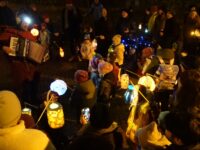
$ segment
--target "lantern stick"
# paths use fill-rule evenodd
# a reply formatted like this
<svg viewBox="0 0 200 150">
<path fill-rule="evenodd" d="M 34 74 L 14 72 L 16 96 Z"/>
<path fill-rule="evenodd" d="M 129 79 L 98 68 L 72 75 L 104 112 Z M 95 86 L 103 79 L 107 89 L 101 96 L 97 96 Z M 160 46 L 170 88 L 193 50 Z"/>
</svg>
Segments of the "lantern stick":
<svg viewBox="0 0 200 150">
<path fill-rule="evenodd" d="M 53 97 L 52 95 L 49 99 L 50 91 L 51 93 L 50 89 L 47 94 L 47 103 L 41 114 L 38 119 L 36 123 L 36 127 L 44 114 L 47 108 L 52 100 L 52 96 Z"/>
<path fill-rule="evenodd" d="M 149 100 L 144 96 L 142 92 L 138 89 L 138 93 L 149 103 Z M 134 85 L 132 81 L 129 82 L 133 85 Z"/>
</svg>

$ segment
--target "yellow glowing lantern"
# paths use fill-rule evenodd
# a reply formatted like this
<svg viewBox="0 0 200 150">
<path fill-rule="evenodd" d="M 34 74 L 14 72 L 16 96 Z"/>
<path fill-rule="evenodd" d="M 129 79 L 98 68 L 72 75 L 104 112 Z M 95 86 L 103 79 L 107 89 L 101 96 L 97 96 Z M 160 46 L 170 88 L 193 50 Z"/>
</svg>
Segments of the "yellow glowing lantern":
<svg viewBox="0 0 200 150">
<path fill-rule="evenodd" d="M 64 55 L 64 51 L 62 47 L 60 47 L 59 50 L 60 57 L 63 58 L 65 54 Z"/>
<path fill-rule="evenodd" d="M 35 28 L 32 28 L 34 29 L 30 29 L 32 30 L 30 31 L 32 35 L 36 37 L 37 36 L 39 35 L 39 30 Z"/>
<path fill-rule="evenodd" d="M 190 35 L 193 36 L 194 36 L 195 32 L 193 31 L 191 31 Z"/>
<path fill-rule="evenodd" d="M 64 114 L 63 109 L 61 104 L 57 102 L 53 102 L 55 103 L 52 103 L 48 106 L 47 111 L 47 113 L 48 123 L 51 128 L 55 129 L 63 127 L 65 122 L 64 118 Z"/>
<path fill-rule="evenodd" d="M 32 116 L 32 112 L 30 108 L 25 107 L 25 108 L 22 109 L 22 114 L 26 114 Z"/>
<path fill-rule="evenodd" d="M 188 56 L 188 53 L 186 52 L 181 52 L 181 56 L 184 57 Z"/>
<path fill-rule="evenodd" d="M 138 85 L 142 85 L 146 87 L 149 91 L 153 92 L 155 90 L 156 86 L 155 82 L 152 77 L 148 76 L 142 76 L 138 81 Z"/>
</svg>

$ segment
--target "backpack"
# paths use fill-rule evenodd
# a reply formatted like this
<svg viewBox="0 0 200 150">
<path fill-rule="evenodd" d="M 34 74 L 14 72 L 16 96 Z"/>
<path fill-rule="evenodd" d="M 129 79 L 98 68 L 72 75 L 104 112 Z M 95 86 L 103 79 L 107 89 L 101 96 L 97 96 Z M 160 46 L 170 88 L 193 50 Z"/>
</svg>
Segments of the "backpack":
<svg viewBox="0 0 200 150">
<path fill-rule="evenodd" d="M 177 76 L 179 71 L 179 67 L 177 65 L 173 65 L 173 60 L 172 62 L 171 60 L 172 63 L 168 64 L 165 64 L 164 60 L 161 58 L 163 57 L 157 56 L 159 60 L 160 64 L 156 72 L 156 75 L 159 80 L 157 84 L 157 89 L 160 90 L 173 90 L 174 86 L 176 83 Z"/>
</svg>

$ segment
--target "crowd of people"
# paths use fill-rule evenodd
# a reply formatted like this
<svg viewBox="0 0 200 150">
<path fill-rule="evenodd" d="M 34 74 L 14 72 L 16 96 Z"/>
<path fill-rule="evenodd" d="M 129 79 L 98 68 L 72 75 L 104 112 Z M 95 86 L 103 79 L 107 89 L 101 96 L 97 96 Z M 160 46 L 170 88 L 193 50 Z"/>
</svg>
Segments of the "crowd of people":
<svg viewBox="0 0 200 150">
<path fill-rule="evenodd" d="M 11 26 L 24 31 L 29 31 L 33 28 L 37 28 L 40 32 L 35 41 L 39 43 L 46 48 L 46 54 L 43 61 L 54 59 L 56 54 L 52 46 L 63 46 L 65 49 L 65 53 L 71 53 L 70 58 L 64 58 L 70 62 L 77 62 L 86 64 L 86 68 L 80 68 L 74 72 L 74 86 L 69 97 L 70 106 L 76 117 L 76 121 L 80 128 L 74 135 L 70 142 L 66 142 L 64 149 L 78 150 L 81 149 L 104 149 L 108 150 L 125 149 L 148 150 L 196 150 L 200 149 L 200 124 L 199 120 L 200 110 L 200 63 L 199 59 L 200 53 L 200 17 L 196 6 L 191 7 L 185 18 L 184 23 L 181 27 L 177 20 L 175 10 L 169 9 L 164 6 L 160 6 L 154 5 L 145 11 L 146 13 L 139 22 L 135 21 L 132 13 L 127 9 L 122 9 L 116 20 L 116 24 L 113 24 L 109 17 L 109 12 L 99 0 L 94 0 L 90 8 L 85 14 L 80 14 L 80 10 L 74 5 L 72 1 L 67 1 L 62 13 L 62 20 L 63 33 L 59 32 L 51 21 L 50 16 L 45 14 L 42 16 L 37 12 L 37 8 L 35 4 L 31 4 L 30 8 L 26 8 L 21 9 L 14 14 L 10 8 L 8 8 L 6 0 L 0 0 L 0 26 Z M 21 113 L 21 106 L 20 101 L 15 92 L 7 90 L 10 88 L 5 88 L 0 91 L 0 112 L 2 112 L 0 119 L 0 150 L 11 149 L 31 149 L 38 150 L 47 149 L 51 150 L 56 149 L 62 149 L 55 137 L 49 137 L 41 131 L 34 125 L 27 125 L 33 117 L 29 116 L 25 117 Z M 135 45 L 131 45 L 127 46 L 126 40 L 138 40 L 140 36 L 141 40 Z M 27 22 L 25 14 L 32 17 L 32 22 Z M 146 38 L 150 41 L 150 45 L 146 44 Z M 91 20 L 87 21 L 88 16 L 91 16 Z M 0 44 L 1 48 L 6 45 Z M 130 62 L 132 67 L 127 66 Z M 120 114 L 115 112 L 120 110 Z M 31 124 L 35 124 L 33 119 Z"/>
</svg>

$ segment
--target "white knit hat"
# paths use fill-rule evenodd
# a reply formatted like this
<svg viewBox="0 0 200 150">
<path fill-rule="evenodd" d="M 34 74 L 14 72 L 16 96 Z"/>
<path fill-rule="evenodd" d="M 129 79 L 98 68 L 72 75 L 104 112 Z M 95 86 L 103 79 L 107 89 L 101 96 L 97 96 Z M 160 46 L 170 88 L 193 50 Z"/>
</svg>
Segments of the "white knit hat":
<svg viewBox="0 0 200 150">
<path fill-rule="evenodd" d="M 0 91 L 0 128 L 6 128 L 14 126 L 17 124 L 21 116 L 21 106 L 20 102 L 18 98 L 13 92 L 4 90 L 5 91 Z"/>
</svg>

